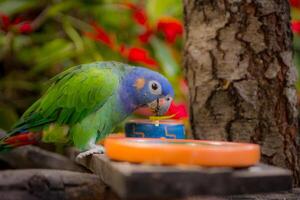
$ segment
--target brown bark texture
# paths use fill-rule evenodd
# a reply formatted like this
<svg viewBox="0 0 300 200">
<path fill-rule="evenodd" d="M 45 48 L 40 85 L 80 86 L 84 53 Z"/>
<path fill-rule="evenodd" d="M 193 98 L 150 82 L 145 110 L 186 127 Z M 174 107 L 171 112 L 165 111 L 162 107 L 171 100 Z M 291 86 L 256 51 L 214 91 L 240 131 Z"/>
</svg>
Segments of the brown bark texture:
<svg viewBox="0 0 300 200">
<path fill-rule="evenodd" d="M 190 113 L 193 136 L 197 139 L 210 139 L 257 143 L 261 145 L 262 161 L 271 164 L 291 169 L 293 171 L 295 184 L 299 184 L 299 145 L 297 127 L 297 98 L 294 84 L 297 77 L 296 69 L 292 62 L 292 34 L 290 28 L 290 9 L 288 0 L 184 0 L 184 7 L 186 38 L 184 54 L 184 64 L 190 92 Z"/>
</svg>

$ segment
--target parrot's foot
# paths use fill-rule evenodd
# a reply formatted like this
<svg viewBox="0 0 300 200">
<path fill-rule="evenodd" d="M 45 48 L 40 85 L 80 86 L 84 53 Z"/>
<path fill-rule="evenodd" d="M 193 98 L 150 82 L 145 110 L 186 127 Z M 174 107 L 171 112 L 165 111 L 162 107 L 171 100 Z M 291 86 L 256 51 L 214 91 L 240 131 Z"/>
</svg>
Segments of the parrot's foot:
<svg viewBox="0 0 300 200">
<path fill-rule="evenodd" d="M 90 149 L 86 151 L 82 152 L 77 155 L 76 160 L 81 159 L 87 156 L 94 154 L 103 154 L 105 151 L 104 147 L 101 145 L 96 145 L 94 146 Z"/>
</svg>

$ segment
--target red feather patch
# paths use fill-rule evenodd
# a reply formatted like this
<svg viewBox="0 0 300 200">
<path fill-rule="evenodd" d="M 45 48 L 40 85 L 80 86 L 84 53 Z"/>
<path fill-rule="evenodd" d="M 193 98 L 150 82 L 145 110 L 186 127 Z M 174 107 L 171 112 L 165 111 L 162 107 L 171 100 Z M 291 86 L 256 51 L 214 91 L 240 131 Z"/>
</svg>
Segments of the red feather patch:
<svg viewBox="0 0 300 200">
<path fill-rule="evenodd" d="M 5 140 L 4 143 L 13 147 L 24 146 L 24 145 L 35 144 L 37 142 L 34 133 L 30 132 L 26 133 L 22 133 L 15 136 L 10 137 Z"/>
</svg>

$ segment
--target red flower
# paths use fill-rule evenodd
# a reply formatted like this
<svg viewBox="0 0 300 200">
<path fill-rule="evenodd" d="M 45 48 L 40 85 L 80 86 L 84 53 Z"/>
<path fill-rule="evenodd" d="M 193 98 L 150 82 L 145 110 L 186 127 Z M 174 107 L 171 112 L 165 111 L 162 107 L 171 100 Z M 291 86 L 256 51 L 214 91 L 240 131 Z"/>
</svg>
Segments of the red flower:
<svg viewBox="0 0 300 200">
<path fill-rule="evenodd" d="M 181 36 L 183 34 L 183 30 L 182 23 L 178 20 L 174 18 L 168 17 L 164 17 L 159 20 L 157 24 L 157 29 L 158 31 L 162 31 L 166 39 L 169 43 L 174 43 L 176 39 L 177 36 Z"/>
<path fill-rule="evenodd" d="M 144 64 L 148 66 L 153 68 L 157 68 L 157 63 L 154 59 L 149 56 L 149 52 L 146 49 L 137 47 L 126 48 L 124 45 L 121 45 L 120 50 L 121 55 L 129 60 L 129 61 L 139 63 Z"/>
<path fill-rule="evenodd" d="M 182 103 L 178 104 L 174 104 L 176 103 L 172 102 L 170 107 L 166 114 L 167 115 L 176 115 L 171 118 L 176 119 L 184 119 L 188 118 L 188 113 L 186 104 Z"/>
<path fill-rule="evenodd" d="M 148 42 L 150 38 L 153 34 L 153 31 L 148 21 L 148 18 L 146 14 L 146 11 L 142 8 L 134 4 L 130 3 L 125 3 L 123 4 L 133 11 L 132 15 L 134 20 L 134 21 L 142 27 L 143 27 L 144 31 L 138 36 L 139 40 L 143 43 L 148 43 Z"/>
<path fill-rule="evenodd" d="M 30 23 L 28 22 L 26 22 L 22 24 L 19 28 L 19 32 L 22 33 L 28 33 L 32 32 L 32 27 Z"/>
<path fill-rule="evenodd" d="M 100 25 L 95 22 L 93 22 L 91 23 L 94 32 L 85 32 L 85 35 L 91 39 L 97 41 L 101 42 L 108 46 L 108 47 L 113 48 L 114 44 L 113 45 L 113 41 L 109 35 Z"/>
<path fill-rule="evenodd" d="M 149 28 L 148 28 L 144 31 L 146 32 L 144 32 L 138 36 L 139 40 L 143 43 L 148 43 L 148 42 L 150 38 L 153 34 L 153 31 Z"/>
<path fill-rule="evenodd" d="M 148 18 L 144 9 L 141 8 L 134 4 L 130 3 L 124 3 L 124 5 L 131 9 L 133 12 L 133 17 L 136 22 L 141 25 L 146 25 L 147 22 L 148 24 Z"/>
<path fill-rule="evenodd" d="M 140 25 L 145 25 L 147 21 L 148 20 L 144 10 L 140 9 L 134 9 L 133 16 L 133 17 L 137 23 L 142 24 Z"/>
<path fill-rule="evenodd" d="M 1 14 L 1 29 L 6 32 L 7 32 L 11 25 L 10 18 L 6 15 Z"/>
<path fill-rule="evenodd" d="M 300 0 L 290 0 L 290 3 L 292 7 L 300 8 Z"/>
<path fill-rule="evenodd" d="M 15 30 L 19 33 L 23 33 L 23 34 L 32 32 L 32 27 L 29 21 L 23 23 L 21 18 L 16 18 L 13 20 L 10 19 L 9 16 L 8 16 L 4 14 L 0 14 L 1 22 L 0 26 L 0 30 L 7 32 L 11 30 Z"/>
<path fill-rule="evenodd" d="M 295 33 L 296 33 L 300 34 L 300 20 L 296 21 L 292 21 L 291 26 L 292 31 Z"/>
</svg>

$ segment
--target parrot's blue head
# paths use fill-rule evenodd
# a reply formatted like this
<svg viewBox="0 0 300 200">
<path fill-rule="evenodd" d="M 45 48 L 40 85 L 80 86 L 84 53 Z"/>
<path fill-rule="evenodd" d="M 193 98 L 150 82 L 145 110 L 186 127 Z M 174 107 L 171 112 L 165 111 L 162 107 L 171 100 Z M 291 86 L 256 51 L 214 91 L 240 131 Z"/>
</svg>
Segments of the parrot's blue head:
<svg viewBox="0 0 300 200">
<path fill-rule="evenodd" d="M 172 87 L 168 80 L 165 77 L 158 73 L 148 69 L 140 67 L 133 67 L 127 75 L 123 78 L 120 90 L 120 97 L 125 104 L 126 110 L 131 112 L 141 107 L 146 106 L 148 107 L 158 115 L 163 115 L 168 110 L 170 106 L 174 96 L 174 92 Z"/>
</svg>

